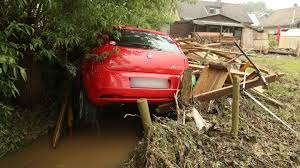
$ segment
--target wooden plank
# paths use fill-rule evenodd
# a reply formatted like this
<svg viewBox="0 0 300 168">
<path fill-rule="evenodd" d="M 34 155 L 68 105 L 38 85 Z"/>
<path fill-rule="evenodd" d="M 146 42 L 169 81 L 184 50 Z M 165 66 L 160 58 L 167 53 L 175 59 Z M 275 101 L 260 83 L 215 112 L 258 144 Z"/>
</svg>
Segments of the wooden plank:
<svg viewBox="0 0 300 168">
<path fill-rule="evenodd" d="M 212 48 L 196 46 L 197 47 L 193 47 L 195 48 L 188 50 L 191 51 L 210 51 L 216 53 L 214 52 L 219 53 L 219 52 L 223 53 L 234 54 L 241 55 L 243 54 L 239 52 L 227 51 L 228 50 L 223 50 Z"/>
<path fill-rule="evenodd" d="M 212 43 L 208 44 L 205 44 L 204 47 L 219 47 L 223 44 L 219 43 Z"/>
<path fill-rule="evenodd" d="M 253 71 L 253 72 L 249 74 L 246 78 L 246 80 L 251 80 L 258 76 L 256 71 Z"/>
<path fill-rule="evenodd" d="M 192 44 L 180 44 L 181 49 L 189 49 L 194 48 L 194 45 Z"/>
<path fill-rule="evenodd" d="M 232 91 L 233 85 L 229 86 L 218 89 L 203 93 L 195 95 L 194 96 L 197 100 L 202 101 L 212 100 L 224 96 L 230 95 L 232 92 Z M 264 85 L 264 83 L 260 80 L 262 79 L 255 79 L 247 81 L 246 81 L 245 85 L 245 89 L 248 89 L 259 86 Z M 283 76 L 285 74 L 273 74 L 265 77 L 266 81 L 269 83 L 273 82 L 277 79 Z M 240 87 L 242 87 L 243 83 L 242 84 L 241 82 Z"/>
<path fill-rule="evenodd" d="M 250 90 L 259 96 L 263 97 L 264 98 L 268 101 L 274 104 L 275 105 L 282 107 L 284 107 L 284 104 L 283 103 L 279 101 L 269 97 L 261 93 L 254 89 L 252 89 Z"/>
<path fill-rule="evenodd" d="M 198 60 L 196 61 L 200 60 L 203 60 L 204 59 L 204 55 L 202 58 L 200 55 L 193 53 L 188 53 L 187 55 L 186 53 L 186 58 L 187 56 L 188 60 Z"/>
<path fill-rule="evenodd" d="M 293 51 L 289 51 L 277 49 L 278 50 L 272 49 L 274 50 L 270 50 L 267 52 L 272 53 L 278 54 L 289 55 L 295 55 L 295 52 Z"/>
<path fill-rule="evenodd" d="M 189 66 L 189 68 L 196 70 L 200 70 L 201 73 L 205 67 L 206 66 L 193 64 L 190 63 Z M 235 69 L 230 69 L 229 71 L 230 73 L 235 75 L 244 76 L 245 72 L 240 71 Z M 248 73 L 246 73 L 246 75 L 251 75 Z"/>
<path fill-rule="evenodd" d="M 227 69 L 223 68 L 222 70 L 219 66 L 215 65 L 212 65 L 212 64 L 210 65 L 205 67 L 200 75 L 200 77 L 197 82 L 193 90 L 193 93 L 194 95 L 206 92 L 217 88 L 221 88 L 223 85 L 228 75 L 228 73 Z"/>
<path fill-rule="evenodd" d="M 245 72 L 248 67 L 250 67 L 250 63 L 248 62 L 245 63 L 240 66 L 240 70 L 241 72 Z"/>
<path fill-rule="evenodd" d="M 193 90 L 193 95 L 197 95 L 203 93 L 213 90 L 217 89 L 222 88 L 227 78 L 229 73 L 226 67 L 220 67 L 220 65 L 217 65 L 211 64 L 205 67 L 200 75 L 200 78 L 198 79 L 196 84 Z M 208 107 L 209 103 L 209 101 L 203 101 L 202 106 L 203 109 L 206 109 Z"/>
</svg>

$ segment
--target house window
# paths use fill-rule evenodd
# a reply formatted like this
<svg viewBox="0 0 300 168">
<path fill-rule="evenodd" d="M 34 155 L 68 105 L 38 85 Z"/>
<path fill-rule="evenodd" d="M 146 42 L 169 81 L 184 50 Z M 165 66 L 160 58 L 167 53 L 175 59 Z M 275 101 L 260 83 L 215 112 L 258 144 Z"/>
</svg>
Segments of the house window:
<svg viewBox="0 0 300 168">
<path fill-rule="evenodd" d="M 220 14 L 220 9 L 218 8 L 214 8 L 210 7 L 209 10 L 209 14 Z"/>
<path fill-rule="evenodd" d="M 216 9 L 214 8 L 209 8 L 209 13 L 211 14 L 215 14 L 216 13 Z"/>
</svg>

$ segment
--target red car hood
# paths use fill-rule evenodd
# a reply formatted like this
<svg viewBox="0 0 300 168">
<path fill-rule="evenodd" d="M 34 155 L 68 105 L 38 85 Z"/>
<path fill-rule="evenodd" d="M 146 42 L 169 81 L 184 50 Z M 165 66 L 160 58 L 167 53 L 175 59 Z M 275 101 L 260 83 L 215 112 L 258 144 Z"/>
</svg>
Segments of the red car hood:
<svg viewBox="0 0 300 168">
<path fill-rule="evenodd" d="M 181 74 L 188 67 L 186 58 L 184 54 L 178 53 L 167 52 L 152 50 L 133 48 L 124 47 L 118 46 L 111 46 L 110 45 L 111 50 L 116 47 L 119 49 L 106 59 L 104 64 L 106 68 L 113 70 L 121 71 L 138 72 L 152 73 L 169 74 Z"/>
</svg>

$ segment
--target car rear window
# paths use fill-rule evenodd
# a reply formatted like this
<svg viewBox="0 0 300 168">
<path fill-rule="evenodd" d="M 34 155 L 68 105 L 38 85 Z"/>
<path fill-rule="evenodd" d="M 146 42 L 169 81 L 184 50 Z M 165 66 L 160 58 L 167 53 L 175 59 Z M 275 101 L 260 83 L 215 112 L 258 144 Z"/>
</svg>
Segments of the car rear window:
<svg viewBox="0 0 300 168">
<path fill-rule="evenodd" d="M 180 51 L 175 43 L 168 37 L 152 33 L 143 32 L 130 30 L 120 30 L 120 37 L 115 39 L 116 43 L 116 45 L 129 47 L 136 48 L 151 49 L 160 51 L 171 52 L 180 53 Z"/>
</svg>

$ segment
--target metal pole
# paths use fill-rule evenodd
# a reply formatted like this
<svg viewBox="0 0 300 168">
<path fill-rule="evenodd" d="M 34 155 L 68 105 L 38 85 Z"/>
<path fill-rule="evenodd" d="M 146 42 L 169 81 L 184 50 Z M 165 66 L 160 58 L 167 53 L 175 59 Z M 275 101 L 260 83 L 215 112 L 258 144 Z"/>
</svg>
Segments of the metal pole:
<svg viewBox="0 0 300 168">
<path fill-rule="evenodd" d="M 240 46 L 235 42 L 237 41 L 234 41 L 234 43 L 246 58 L 250 63 L 251 64 L 252 64 L 255 69 L 257 74 L 261 79 L 264 83 L 265 86 L 268 86 L 268 82 L 266 80 L 262 75 L 261 72 L 251 59 L 250 59 Z"/>
<path fill-rule="evenodd" d="M 284 125 L 295 134 L 298 136 L 298 133 L 293 129 L 286 123 L 277 116 L 265 106 L 260 102 L 256 99 L 250 94 L 244 90 L 243 92 L 250 98 L 265 110 L 270 114 Z"/>
</svg>

